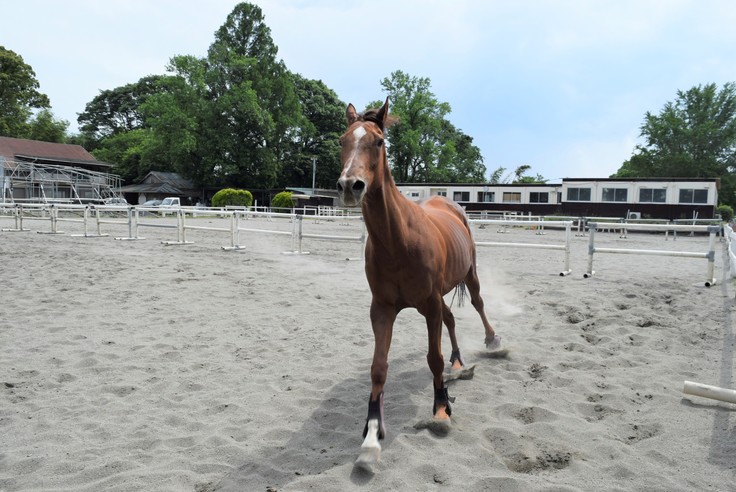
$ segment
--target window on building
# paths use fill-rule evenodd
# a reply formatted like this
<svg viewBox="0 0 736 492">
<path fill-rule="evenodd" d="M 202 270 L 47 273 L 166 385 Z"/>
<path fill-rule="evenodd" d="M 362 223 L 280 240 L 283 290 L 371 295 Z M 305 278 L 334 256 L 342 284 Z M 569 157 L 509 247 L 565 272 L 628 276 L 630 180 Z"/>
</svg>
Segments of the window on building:
<svg viewBox="0 0 736 492">
<path fill-rule="evenodd" d="M 504 192 L 502 198 L 503 203 L 521 203 L 521 193 L 519 192 Z"/>
<path fill-rule="evenodd" d="M 435 192 L 435 195 L 440 196 L 446 197 L 447 195 L 447 191 L 443 190 L 440 190 Z"/>
<path fill-rule="evenodd" d="M 457 202 L 466 202 L 470 201 L 470 192 L 461 192 L 457 191 L 453 193 L 453 200 Z"/>
<path fill-rule="evenodd" d="M 662 189 L 642 188 L 639 193 L 639 203 L 666 203 L 666 189 Z"/>
<path fill-rule="evenodd" d="M 567 201 L 591 201 L 591 188 L 567 188 Z"/>
<path fill-rule="evenodd" d="M 495 192 L 478 192 L 478 202 L 485 203 L 490 203 L 495 202 Z"/>
<path fill-rule="evenodd" d="M 607 202 L 626 202 L 627 198 L 628 190 L 625 188 L 603 188 L 602 193 L 602 201 Z"/>
<path fill-rule="evenodd" d="M 410 191 L 410 196 L 414 198 L 418 198 L 420 195 L 421 194 L 417 191 L 412 191 L 411 193 Z"/>
<path fill-rule="evenodd" d="M 679 203 L 689 204 L 690 203 L 705 204 L 708 200 L 708 189 L 681 189 L 679 192 Z"/>
<path fill-rule="evenodd" d="M 549 193 L 547 192 L 530 192 L 530 203 L 549 203 Z"/>
</svg>

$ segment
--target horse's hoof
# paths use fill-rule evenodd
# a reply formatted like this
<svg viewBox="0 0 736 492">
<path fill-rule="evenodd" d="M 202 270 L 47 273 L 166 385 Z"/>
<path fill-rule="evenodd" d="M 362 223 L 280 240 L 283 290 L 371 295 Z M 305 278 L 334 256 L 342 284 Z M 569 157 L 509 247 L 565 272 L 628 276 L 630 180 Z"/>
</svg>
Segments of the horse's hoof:
<svg viewBox="0 0 736 492">
<path fill-rule="evenodd" d="M 501 346 L 501 337 L 497 335 L 494 335 L 492 339 L 486 338 L 485 341 L 486 349 L 489 351 L 495 351 L 500 350 Z"/>
<path fill-rule="evenodd" d="M 444 374 L 443 379 L 445 383 L 450 381 L 457 380 L 468 380 L 474 378 L 474 373 L 475 365 L 467 367 L 463 367 L 459 369 L 451 369 L 450 372 Z"/>
<path fill-rule="evenodd" d="M 359 468 L 368 472 L 373 472 L 373 466 L 380 460 L 381 448 L 371 447 L 362 447 L 360 454 L 356 460 L 354 465 Z"/>
<path fill-rule="evenodd" d="M 444 436 L 448 435 L 451 429 L 451 422 L 450 418 L 441 418 L 433 418 L 420 421 L 415 424 L 414 428 L 419 430 L 424 429 L 428 430 L 434 434 L 440 436 Z"/>
</svg>

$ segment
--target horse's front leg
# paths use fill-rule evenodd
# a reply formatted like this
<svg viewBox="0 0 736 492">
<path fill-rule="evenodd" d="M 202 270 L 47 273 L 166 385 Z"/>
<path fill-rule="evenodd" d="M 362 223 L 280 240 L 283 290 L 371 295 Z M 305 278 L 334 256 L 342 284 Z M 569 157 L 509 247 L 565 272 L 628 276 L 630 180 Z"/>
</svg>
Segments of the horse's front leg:
<svg viewBox="0 0 736 492">
<path fill-rule="evenodd" d="M 380 459 L 381 446 L 379 441 L 385 437 L 385 429 L 383 413 L 383 389 L 386 381 L 388 368 L 388 354 L 391 342 L 393 326 L 397 313 L 395 308 L 373 301 L 371 307 L 370 315 L 374 336 L 374 354 L 371 369 L 371 380 L 372 386 L 369 401 L 368 414 L 363 434 L 364 440 L 361 446 L 361 452 L 355 463 L 360 466 L 368 467 Z"/>
<path fill-rule="evenodd" d="M 429 367 L 433 375 L 434 399 L 433 412 L 435 421 L 445 426 L 449 426 L 451 413 L 450 400 L 444 382 L 443 374 L 444 368 L 444 361 L 441 346 L 443 314 L 445 305 L 441 295 L 437 293 L 419 312 L 424 315 L 426 320 L 428 332 L 428 348 L 427 359 Z"/>
</svg>

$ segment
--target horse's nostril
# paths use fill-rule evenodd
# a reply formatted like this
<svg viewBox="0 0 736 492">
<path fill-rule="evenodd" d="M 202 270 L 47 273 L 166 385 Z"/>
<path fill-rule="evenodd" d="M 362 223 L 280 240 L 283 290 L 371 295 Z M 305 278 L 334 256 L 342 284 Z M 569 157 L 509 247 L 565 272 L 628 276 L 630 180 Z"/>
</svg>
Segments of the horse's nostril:
<svg viewBox="0 0 736 492">
<path fill-rule="evenodd" d="M 359 180 L 358 180 L 354 183 L 353 187 L 353 191 L 356 192 L 362 192 L 365 187 L 365 183 L 363 181 Z"/>
</svg>

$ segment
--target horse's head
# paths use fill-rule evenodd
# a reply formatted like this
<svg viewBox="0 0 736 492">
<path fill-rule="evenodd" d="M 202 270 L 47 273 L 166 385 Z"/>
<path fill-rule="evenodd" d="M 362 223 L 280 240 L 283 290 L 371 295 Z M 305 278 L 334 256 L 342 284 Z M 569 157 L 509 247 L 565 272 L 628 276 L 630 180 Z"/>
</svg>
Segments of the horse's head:
<svg viewBox="0 0 736 492">
<path fill-rule="evenodd" d="M 358 114 L 352 104 L 348 105 L 346 112 L 348 125 L 348 129 L 340 138 L 342 171 L 337 183 L 338 196 L 346 206 L 357 206 L 371 189 L 380 187 L 385 179 L 390 179 L 390 174 L 387 163 L 384 135 L 384 130 L 397 120 L 388 115 L 388 98 L 380 109 L 367 110 L 364 114 Z"/>
</svg>

